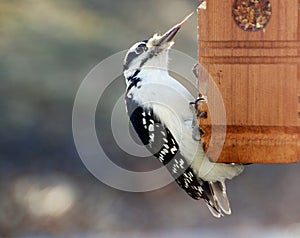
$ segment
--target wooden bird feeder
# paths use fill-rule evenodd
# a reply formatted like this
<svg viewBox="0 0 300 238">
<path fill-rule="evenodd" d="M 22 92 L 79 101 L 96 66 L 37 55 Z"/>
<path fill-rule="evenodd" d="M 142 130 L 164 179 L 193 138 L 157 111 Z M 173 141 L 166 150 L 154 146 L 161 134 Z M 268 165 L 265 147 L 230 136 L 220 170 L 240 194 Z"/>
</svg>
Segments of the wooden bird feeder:
<svg viewBox="0 0 300 238">
<path fill-rule="evenodd" d="M 202 6 L 198 9 L 199 31 L 199 62 L 207 71 L 212 79 L 208 86 L 206 94 L 208 99 L 207 105 L 199 103 L 199 110 L 207 110 L 207 117 L 199 118 L 199 123 L 205 133 L 202 141 L 206 149 L 210 147 L 213 152 L 215 146 L 223 145 L 220 154 L 216 155 L 212 152 L 208 153 L 212 160 L 219 162 L 256 163 L 291 163 L 298 162 L 300 155 L 300 0 L 206 0 L 206 8 Z M 226 126 L 221 122 L 214 123 L 212 116 L 219 107 L 216 98 L 217 93 L 212 89 L 211 84 L 215 84 L 222 97 L 226 113 Z M 218 129 L 212 137 L 212 128 L 225 128 L 226 133 L 223 141 L 218 138 Z M 200 73 L 200 78 L 204 75 Z M 201 88 L 201 79 L 199 79 Z"/>
</svg>

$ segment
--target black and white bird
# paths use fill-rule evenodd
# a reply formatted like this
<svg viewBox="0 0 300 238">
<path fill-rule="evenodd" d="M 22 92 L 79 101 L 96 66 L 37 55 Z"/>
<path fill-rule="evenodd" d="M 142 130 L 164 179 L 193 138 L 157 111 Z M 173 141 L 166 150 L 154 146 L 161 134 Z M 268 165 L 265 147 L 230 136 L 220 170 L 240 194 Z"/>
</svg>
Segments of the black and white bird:
<svg viewBox="0 0 300 238">
<path fill-rule="evenodd" d="M 127 88 L 125 99 L 128 113 L 131 122 L 141 141 L 154 156 L 166 167 L 177 183 L 184 191 L 194 199 L 198 200 L 203 199 L 213 215 L 218 218 L 224 215 L 231 215 L 231 210 L 226 192 L 225 179 L 231 179 L 240 174 L 243 170 L 243 166 L 238 164 L 220 164 L 212 163 L 206 155 L 201 144 L 193 139 L 193 121 L 194 113 L 190 107 L 190 102 L 195 102 L 195 99 L 187 89 L 175 79 L 169 75 L 168 68 L 168 60 L 169 50 L 175 42 L 173 40 L 176 34 L 190 16 L 178 24 L 173 27 L 163 35 L 155 34 L 150 39 L 139 42 L 133 45 L 127 53 L 123 64 L 124 72 Z"/>
</svg>

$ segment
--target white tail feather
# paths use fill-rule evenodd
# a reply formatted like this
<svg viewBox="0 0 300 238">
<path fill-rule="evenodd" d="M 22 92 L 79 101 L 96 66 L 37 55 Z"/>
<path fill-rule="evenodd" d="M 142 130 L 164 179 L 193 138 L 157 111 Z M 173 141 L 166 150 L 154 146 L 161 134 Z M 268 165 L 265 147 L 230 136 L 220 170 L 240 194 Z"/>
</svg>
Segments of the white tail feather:
<svg viewBox="0 0 300 238">
<path fill-rule="evenodd" d="M 212 215 L 216 218 L 222 218 L 220 217 L 225 216 L 220 212 L 218 212 L 208 204 L 206 204 L 208 208 Z"/>
<path fill-rule="evenodd" d="M 211 191 L 215 204 L 220 208 L 221 212 L 227 215 L 229 215 L 231 214 L 231 210 L 228 198 L 227 199 L 226 186 L 224 182 L 209 182 L 210 187 Z"/>
</svg>

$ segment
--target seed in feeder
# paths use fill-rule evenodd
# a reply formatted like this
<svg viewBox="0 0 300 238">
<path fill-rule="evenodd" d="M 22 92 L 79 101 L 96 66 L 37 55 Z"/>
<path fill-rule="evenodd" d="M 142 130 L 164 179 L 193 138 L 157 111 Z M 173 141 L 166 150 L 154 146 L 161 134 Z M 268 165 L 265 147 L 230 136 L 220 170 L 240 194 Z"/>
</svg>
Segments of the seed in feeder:
<svg viewBox="0 0 300 238">
<path fill-rule="evenodd" d="M 232 11 L 233 17 L 237 25 L 242 29 L 246 31 L 254 31 L 264 29 L 271 17 L 272 13 L 272 9 L 269 0 L 236 0 L 233 5 L 233 9 Z"/>
</svg>

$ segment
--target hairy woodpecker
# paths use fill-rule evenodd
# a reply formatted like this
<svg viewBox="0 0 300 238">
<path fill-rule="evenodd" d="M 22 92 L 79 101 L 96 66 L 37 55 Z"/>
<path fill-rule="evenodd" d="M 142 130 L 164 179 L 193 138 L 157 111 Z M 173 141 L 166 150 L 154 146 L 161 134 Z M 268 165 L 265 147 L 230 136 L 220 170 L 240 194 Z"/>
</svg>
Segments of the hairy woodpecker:
<svg viewBox="0 0 300 238">
<path fill-rule="evenodd" d="M 168 56 L 169 50 L 174 43 L 173 38 L 190 16 L 178 24 L 173 27 L 163 35 L 155 34 L 150 39 L 139 42 L 133 45 L 127 53 L 123 63 L 125 77 L 127 88 L 125 99 L 128 113 L 131 123 L 142 142 L 147 148 L 168 170 L 180 187 L 194 199 L 198 200 L 203 199 L 213 215 L 218 218 L 225 214 L 230 216 L 231 210 L 226 193 L 225 180 L 230 179 L 240 174 L 243 170 L 243 165 L 235 164 L 220 164 L 212 163 L 206 155 L 201 144 L 193 139 L 193 121 L 194 113 L 189 106 L 191 102 L 195 102 L 195 98 L 191 94 L 185 87 L 169 75 L 167 68 L 168 64 Z"/>
</svg>

